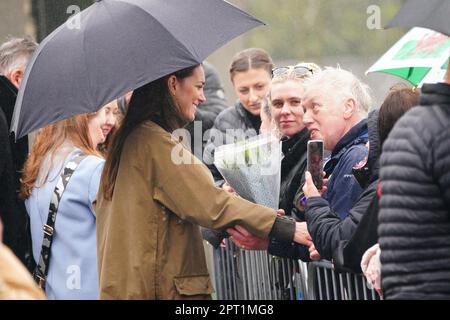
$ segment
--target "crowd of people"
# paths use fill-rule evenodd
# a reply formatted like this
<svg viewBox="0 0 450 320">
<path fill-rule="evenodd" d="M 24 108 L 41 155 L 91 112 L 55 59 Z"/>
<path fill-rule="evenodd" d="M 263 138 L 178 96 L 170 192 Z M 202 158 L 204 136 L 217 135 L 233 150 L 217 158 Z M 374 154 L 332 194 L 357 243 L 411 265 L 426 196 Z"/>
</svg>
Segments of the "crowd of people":
<svg viewBox="0 0 450 320">
<path fill-rule="evenodd" d="M 213 289 L 203 251 L 203 239 L 216 247 L 227 237 L 243 250 L 265 250 L 271 255 L 305 261 L 330 260 L 337 269 L 365 274 L 368 280 L 385 299 L 417 299 L 450 298 L 450 224 L 449 217 L 450 193 L 449 156 L 447 139 L 450 116 L 450 66 L 444 83 L 424 85 L 421 90 L 405 85 L 392 87 L 381 106 L 373 105 L 370 88 L 349 71 L 339 68 L 321 67 L 311 61 L 289 66 L 275 66 L 269 54 L 261 48 L 250 48 L 237 53 L 230 64 L 230 78 L 238 98 L 234 106 L 227 107 L 222 85 L 213 66 L 206 63 L 180 70 L 144 85 L 93 113 L 78 115 L 40 129 L 35 136 L 17 140 L 9 131 L 15 102 L 27 64 L 38 45 L 31 40 L 12 38 L 0 47 L 0 214 L 4 244 L 0 248 L 0 298 L 99 299 L 210 299 Z M 273 135 L 282 142 L 282 151 L 279 211 L 242 199 L 214 166 L 214 151 L 220 145 L 260 135 Z M 322 140 L 327 156 L 324 162 L 324 187 L 318 191 L 307 168 L 307 144 L 309 140 Z M 186 142 L 174 139 L 172 132 L 186 127 L 190 135 L 189 146 L 195 146 L 196 135 L 201 134 L 201 149 L 185 148 Z M 173 161 L 173 150 L 180 147 L 190 161 L 180 164 Z M 202 131 L 195 130 L 194 120 L 201 121 Z"/>
</svg>

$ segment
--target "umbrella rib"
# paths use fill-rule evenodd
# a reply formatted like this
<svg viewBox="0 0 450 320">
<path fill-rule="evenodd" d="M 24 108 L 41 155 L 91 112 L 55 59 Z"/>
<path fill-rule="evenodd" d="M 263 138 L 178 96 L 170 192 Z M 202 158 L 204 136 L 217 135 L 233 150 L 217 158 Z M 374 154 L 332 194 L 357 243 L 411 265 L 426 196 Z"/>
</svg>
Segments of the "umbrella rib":
<svg viewBox="0 0 450 320">
<path fill-rule="evenodd" d="M 123 3 L 127 3 L 125 4 L 135 7 L 142 11 L 146 14 L 153 18 L 156 22 L 157 21 L 160 26 L 170 34 L 174 36 L 172 37 L 185 49 L 186 53 L 187 53 L 194 56 L 194 53 L 189 50 L 183 42 L 178 39 L 169 29 L 154 16 L 149 12 L 145 10 L 141 7 L 133 3 L 125 2 Z M 196 60 L 196 62 L 201 63 L 201 61 Z M 195 55 L 197 59 L 200 58 Z"/>
</svg>

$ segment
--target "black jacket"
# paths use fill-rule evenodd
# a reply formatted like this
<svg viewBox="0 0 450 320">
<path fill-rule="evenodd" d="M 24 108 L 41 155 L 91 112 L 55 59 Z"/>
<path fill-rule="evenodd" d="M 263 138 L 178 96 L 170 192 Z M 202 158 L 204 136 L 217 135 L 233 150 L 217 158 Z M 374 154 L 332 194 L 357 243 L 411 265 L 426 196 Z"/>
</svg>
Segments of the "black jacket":
<svg viewBox="0 0 450 320">
<path fill-rule="evenodd" d="M 0 108 L 0 218 L 3 224 L 3 242 L 8 246 L 14 250 L 18 244 L 17 233 L 18 220 L 19 216 L 16 214 L 18 210 L 15 198 L 15 178 L 11 151 L 9 142 L 8 125 L 4 113 Z"/>
<path fill-rule="evenodd" d="M 18 198 L 17 193 L 20 186 L 20 177 L 23 166 L 28 153 L 28 141 L 26 137 L 21 139 L 15 144 L 14 139 L 9 133 L 9 129 L 16 99 L 17 93 L 17 89 L 4 77 L 0 75 L 0 219 L 2 220 L 4 233 L 3 240 L 26 266 L 31 269 L 33 265 L 29 243 L 30 237 L 27 231 L 28 217 L 23 201 Z"/>
<path fill-rule="evenodd" d="M 221 145 L 235 142 L 258 135 L 261 123 L 260 118 L 251 114 L 247 111 L 238 100 L 233 108 L 228 108 L 220 113 L 216 118 L 214 125 L 210 132 L 210 137 L 204 151 L 203 159 L 213 176 L 217 186 L 221 186 L 224 182 L 223 178 L 218 170 L 213 163 L 214 161 L 214 152 L 215 148 Z"/>
<path fill-rule="evenodd" d="M 372 200 L 376 194 L 378 178 L 377 158 L 379 154 L 378 149 L 379 142 L 378 125 L 378 110 L 370 112 L 368 119 L 369 142 L 370 148 L 367 161 L 367 166 L 371 172 L 369 179 L 366 184 L 361 186 L 364 190 L 355 204 L 349 211 L 347 216 L 342 221 L 337 213 L 330 208 L 328 201 L 320 197 L 312 197 L 308 199 L 306 207 L 306 219 L 308 228 L 316 248 L 320 254 L 322 258 L 331 260 L 334 252 L 338 247 L 341 241 L 350 239 L 354 233 L 362 217 L 366 212 Z"/>
<path fill-rule="evenodd" d="M 282 144 L 283 158 L 281 164 L 281 174 L 280 197 L 279 208 L 284 210 L 287 215 L 301 218 L 304 220 L 302 215 L 298 212 L 298 210 L 294 205 L 294 198 L 299 188 L 302 187 L 304 180 L 304 174 L 306 169 L 307 147 L 307 143 L 309 139 L 309 131 L 305 128 L 289 139 L 283 141 Z"/>
<path fill-rule="evenodd" d="M 381 250 L 382 278 L 382 286 L 386 299 L 450 299 L 450 84 L 440 83 L 438 84 L 427 84 L 422 87 L 421 105 L 412 109 L 397 122 L 383 146 L 383 153 L 381 157 L 381 192 L 378 235 Z"/>
<path fill-rule="evenodd" d="M 5 77 L 0 75 L 0 107 L 4 113 L 7 123 L 8 128 L 8 132 L 11 125 L 12 118 L 16 99 L 18 91 L 16 87 Z M 21 176 L 21 172 L 28 155 L 28 136 L 23 137 L 17 141 L 14 141 L 14 136 L 8 133 L 9 137 L 15 174 L 16 187 L 17 189 L 21 186 L 19 180 Z"/>
<path fill-rule="evenodd" d="M 350 240 L 341 240 L 338 246 L 333 253 L 333 263 L 335 270 L 347 272 L 362 273 L 361 266 L 362 257 L 367 250 L 378 242 L 378 235 L 377 231 L 378 225 L 379 199 L 378 194 L 373 196 L 369 204 L 369 206 L 366 212 L 361 218 L 353 235 Z"/>
</svg>

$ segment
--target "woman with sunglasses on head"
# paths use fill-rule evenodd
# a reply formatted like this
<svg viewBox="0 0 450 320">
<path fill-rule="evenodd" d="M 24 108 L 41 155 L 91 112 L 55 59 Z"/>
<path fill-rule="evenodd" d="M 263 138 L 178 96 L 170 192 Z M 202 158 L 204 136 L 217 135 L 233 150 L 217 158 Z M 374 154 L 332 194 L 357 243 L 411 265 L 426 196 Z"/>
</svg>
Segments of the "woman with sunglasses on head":
<svg viewBox="0 0 450 320">
<path fill-rule="evenodd" d="M 322 69 L 314 63 L 300 63 L 294 66 L 281 67 L 273 69 L 273 77 L 269 95 L 271 116 L 276 128 L 282 139 L 282 149 L 284 156 L 281 165 L 281 179 L 279 208 L 284 210 L 287 215 L 292 216 L 303 221 L 305 216 L 293 204 L 295 194 L 302 185 L 306 168 L 307 142 L 309 138 L 309 132 L 303 123 L 302 95 L 304 90 L 303 85 L 304 81 Z M 232 236 L 232 240 L 239 246 L 243 245 L 250 249 L 268 250 L 270 254 L 286 257 L 301 258 L 309 261 L 308 247 L 303 246 L 302 250 L 290 250 L 293 246 L 273 240 L 271 242 L 251 236 L 243 227 L 238 226 L 227 230 Z"/>
<path fill-rule="evenodd" d="M 209 134 L 209 140 L 205 148 L 203 159 L 212 173 L 217 186 L 224 186 L 224 189 L 230 190 L 220 173 L 214 165 L 214 152 L 215 148 L 223 144 L 231 143 L 255 136 L 260 133 L 261 121 L 260 115 L 264 100 L 268 93 L 270 86 L 273 63 L 271 57 L 264 50 L 256 48 L 250 48 L 237 53 L 233 58 L 230 69 L 230 74 L 231 80 L 238 98 L 234 107 L 228 108 L 220 113 L 215 120 L 214 125 Z"/>
</svg>

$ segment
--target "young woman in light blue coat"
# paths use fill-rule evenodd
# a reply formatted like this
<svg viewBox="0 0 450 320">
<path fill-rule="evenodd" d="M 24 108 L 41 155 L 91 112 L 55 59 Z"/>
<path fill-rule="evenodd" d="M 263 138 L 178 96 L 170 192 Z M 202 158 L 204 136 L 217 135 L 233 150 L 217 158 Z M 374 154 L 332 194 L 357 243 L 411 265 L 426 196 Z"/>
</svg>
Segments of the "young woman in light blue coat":
<svg viewBox="0 0 450 320">
<path fill-rule="evenodd" d="M 107 106 L 92 114 L 86 114 L 67 119 L 42 129 L 37 137 L 30 155 L 25 165 L 22 183 L 21 194 L 26 200 L 26 207 L 29 214 L 33 247 L 33 254 L 35 261 L 39 264 L 44 236 L 43 228 L 48 219 L 50 202 L 56 186 L 63 170 L 67 164 L 81 154 L 85 155 L 72 175 L 60 200 L 55 222 L 45 287 L 45 291 L 49 299 L 98 299 L 98 281 L 96 243 L 96 217 L 92 204 L 96 197 L 104 161 L 97 149 L 97 145 L 104 142 L 110 130 L 115 124 L 115 115 Z"/>
</svg>

